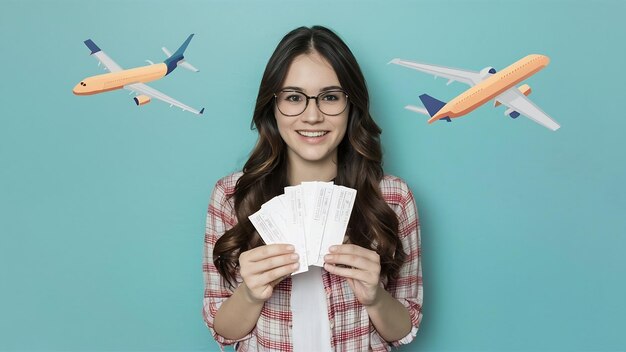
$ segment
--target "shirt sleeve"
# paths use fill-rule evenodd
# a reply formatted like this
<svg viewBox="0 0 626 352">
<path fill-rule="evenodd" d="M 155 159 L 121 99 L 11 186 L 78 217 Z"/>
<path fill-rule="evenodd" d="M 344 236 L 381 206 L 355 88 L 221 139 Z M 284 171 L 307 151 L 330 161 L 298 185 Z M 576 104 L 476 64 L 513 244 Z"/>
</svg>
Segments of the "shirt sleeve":
<svg viewBox="0 0 626 352">
<path fill-rule="evenodd" d="M 415 337 L 422 319 L 423 288 L 422 279 L 421 254 L 421 238 L 418 214 L 413 194 L 406 183 L 402 182 L 398 216 L 399 224 L 399 237 L 403 246 L 403 249 L 407 256 L 404 263 L 401 267 L 399 273 L 398 278 L 389 282 L 387 289 L 391 295 L 400 301 L 407 309 L 409 313 L 412 327 L 410 333 L 400 340 L 388 342 L 393 346 L 397 346 L 410 343 Z"/>
<path fill-rule="evenodd" d="M 224 346 L 233 344 L 251 338 L 251 333 L 239 339 L 235 340 L 228 339 L 218 334 L 214 328 L 214 318 L 222 303 L 233 294 L 233 290 L 225 284 L 213 262 L 213 251 L 215 244 L 220 236 L 224 234 L 226 230 L 232 228 L 236 222 L 233 209 L 232 198 L 228 197 L 226 190 L 228 188 L 228 180 L 225 178 L 218 181 L 213 191 L 207 213 L 204 245 L 203 268 L 205 287 L 203 303 L 203 315 L 206 326 L 209 328 L 214 338 L 223 352 Z"/>
</svg>

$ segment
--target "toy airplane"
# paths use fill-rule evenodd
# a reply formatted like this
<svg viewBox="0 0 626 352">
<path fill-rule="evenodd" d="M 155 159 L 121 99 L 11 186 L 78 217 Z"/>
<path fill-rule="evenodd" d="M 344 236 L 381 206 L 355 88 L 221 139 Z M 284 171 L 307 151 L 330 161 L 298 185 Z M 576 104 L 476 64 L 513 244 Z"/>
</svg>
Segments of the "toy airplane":
<svg viewBox="0 0 626 352">
<path fill-rule="evenodd" d="M 472 111 L 490 100 L 495 99 L 494 106 L 503 105 L 508 107 L 504 114 L 516 119 L 521 113 L 535 122 L 554 131 L 560 128 L 559 124 L 535 105 L 526 97 L 531 91 L 529 85 L 523 85 L 518 88 L 514 87 L 519 83 L 548 65 L 550 59 L 546 56 L 533 54 L 527 56 L 498 72 L 492 67 L 487 67 L 478 72 L 451 68 L 414 62 L 394 58 L 390 63 L 407 67 L 427 73 L 449 79 L 448 84 L 457 81 L 467 84 L 472 87 L 447 103 L 438 100 L 426 94 L 421 94 L 420 98 L 426 109 L 409 105 L 404 108 L 430 116 L 429 123 L 439 120 L 446 120 L 450 122 L 452 118 L 460 117 Z"/>
<path fill-rule="evenodd" d="M 148 60 L 146 60 L 150 65 L 124 70 L 106 54 L 90 39 L 84 41 L 85 45 L 91 50 L 91 55 L 95 56 L 99 61 L 110 73 L 93 76 L 84 79 L 73 88 L 73 93 L 77 95 L 91 95 L 123 88 L 135 93 L 134 101 L 139 106 L 149 103 L 153 97 L 169 104 L 180 108 L 184 111 L 189 111 L 195 114 L 203 114 L 204 108 L 199 111 L 192 108 L 166 95 L 155 89 L 150 87 L 144 83 L 159 79 L 171 73 L 175 68 L 179 66 L 195 72 L 199 71 L 185 60 L 183 54 L 194 34 L 191 34 L 181 46 L 173 55 L 164 47 L 162 49 L 168 58 L 162 63 L 155 64 Z"/>
</svg>

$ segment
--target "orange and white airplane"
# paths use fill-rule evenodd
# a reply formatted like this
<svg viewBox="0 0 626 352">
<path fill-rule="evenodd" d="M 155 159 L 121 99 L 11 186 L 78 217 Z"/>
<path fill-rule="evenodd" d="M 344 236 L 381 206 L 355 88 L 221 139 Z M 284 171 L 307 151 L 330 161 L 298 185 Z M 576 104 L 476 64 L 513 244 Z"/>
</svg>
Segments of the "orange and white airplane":
<svg viewBox="0 0 626 352">
<path fill-rule="evenodd" d="M 168 58 L 162 63 L 155 64 L 148 60 L 150 65 L 124 70 L 106 54 L 90 39 L 84 41 L 85 45 L 91 50 L 91 55 L 95 57 L 110 73 L 93 76 L 85 78 L 73 88 L 73 93 L 77 95 L 91 95 L 123 88 L 135 93 L 134 102 L 139 106 L 149 103 L 152 97 L 164 101 L 172 106 L 176 106 L 185 111 L 189 111 L 195 114 L 203 114 L 204 108 L 199 111 L 188 106 L 176 100 L 145 84 L 145 83 L 159 79 L 171 73 L 175 68 L 179 66 L 198 73 L 200 71 L 184 60 L 183 54 L 192 38 L 192 33 L 175 53 L 171 54 L 167 48 L 161 47 Z"/>
<path fill-rule="evenodd" d="M 427 115 L 431 117 L 427 122 L 432 123 L 441 119 L 450 122 L 452 118 L 460 117 L 472 111 L 490 100 L 495 99 L 494 106 L 503 105 L 508 107 L 504 114 L 516 119 L 521 114 L 526 116 L 535 122 L 554 131 L 560 128 L 559 124 L 529 100 L 526 96 L 530 94 L 531 90 L 529 86 L 525 84 L 517 88 L 516 85 L 545 67 L 549 62 L 549 57 L 542 55 L 533 54 L 527 56 L 498 72 L 492 67 L 487 67 L 478 72 L 433 65 L 408 61 L 396 58 L 389 62 L 434 75 L 435 77 L 443 77 L 448 79 L 448 85 L 455 81 L 467 84 L 472 87 L 446 103 L 441 101 L 426 94 L 421 94 L 420 98 L 426 109 L 410 105 L 404 107 L 409 110 Z"/>
</svg>

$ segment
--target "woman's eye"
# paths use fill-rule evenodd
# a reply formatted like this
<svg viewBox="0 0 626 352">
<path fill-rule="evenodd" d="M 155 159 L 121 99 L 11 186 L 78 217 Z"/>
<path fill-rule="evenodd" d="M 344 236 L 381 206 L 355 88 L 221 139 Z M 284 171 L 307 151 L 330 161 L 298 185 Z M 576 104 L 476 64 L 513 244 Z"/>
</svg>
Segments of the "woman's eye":
<svg viewBox="0 0 626 352">
<path fill-rule="evenodd" d="M 300 102 L 302 99 L 300 95 L 296 94 L 290 94 L 292 95 L 287 95 L 285 99 L 286 100 L 290 102 Z"/>
<path fill-rule="evenodd" d="M 339 94 L 340 93 L 327 93 L 329 94 L 325 94 L 322 98 L 322 100 L 327 101 L 336 101 L 340 99 Z"/>
</svg>

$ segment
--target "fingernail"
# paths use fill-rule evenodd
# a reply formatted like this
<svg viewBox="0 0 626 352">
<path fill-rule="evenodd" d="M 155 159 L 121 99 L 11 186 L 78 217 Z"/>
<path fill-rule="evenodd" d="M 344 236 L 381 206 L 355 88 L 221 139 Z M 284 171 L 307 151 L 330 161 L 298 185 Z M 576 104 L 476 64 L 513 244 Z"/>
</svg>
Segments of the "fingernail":
<svg viewBox="0 0 626 352">
<path fill-rule="evenodd" d="M 298 254 L 292 254 L 291 256 L 290 254 L 290 259 L 294 259 L 295 260 L 299 258 Z"/>
<path fill-rule="evenodd" d="M 337 250 L 337 246 L 331 246 L 329 249 L 330 252 L 335 252 Z"/>
<path fill-rule="evenodd" d="M 295 249 L 296 248 L 292 245 L 289 245 L 286 247 L 287 251 L 294 251 Z"/>
<path fill-rule="evenodd" d="M 333 258 L 333 256 L 331 255 L 325 255 L 324 259 L 325 261 L 332 260 Z"/>
</svg>

